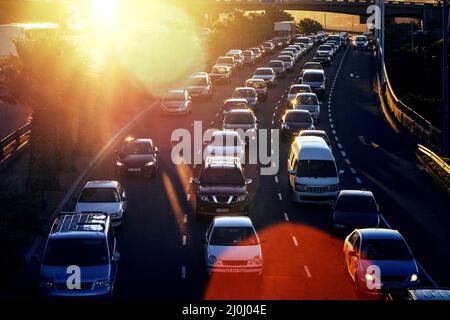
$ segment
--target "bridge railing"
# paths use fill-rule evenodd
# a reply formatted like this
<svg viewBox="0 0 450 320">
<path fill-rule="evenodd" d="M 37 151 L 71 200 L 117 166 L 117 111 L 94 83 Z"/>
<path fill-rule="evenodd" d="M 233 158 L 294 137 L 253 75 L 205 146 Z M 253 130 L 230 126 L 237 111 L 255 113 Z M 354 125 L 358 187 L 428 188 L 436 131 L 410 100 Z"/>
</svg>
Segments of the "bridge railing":
<svg viewBox="0 0 450 320">
<path fill-rule="evenodd" d="M 382 88 L 379 80 L 379 90 L 381 94 L 381 98 L 384 100 L 387 110 L 402 127 L 420 143 L 429 147 L 437 151 L 441 151 L 442 131 L 438 128 L 434 126 L 428 121 L 401 101 L 396 95 L 389 80 L 389 78 L 385 66 L 384 70 L 385 86 Z"/>
<path fill-rule="evenodd" d="M 27 124 L 16 130 L 6 137 L 0 141 L 0 169 L 7 163 L 11 160 L 15 158 L 28 144 L 30 139 L 31 127 L 31 122 L 27 123 Z"/>
</svg>

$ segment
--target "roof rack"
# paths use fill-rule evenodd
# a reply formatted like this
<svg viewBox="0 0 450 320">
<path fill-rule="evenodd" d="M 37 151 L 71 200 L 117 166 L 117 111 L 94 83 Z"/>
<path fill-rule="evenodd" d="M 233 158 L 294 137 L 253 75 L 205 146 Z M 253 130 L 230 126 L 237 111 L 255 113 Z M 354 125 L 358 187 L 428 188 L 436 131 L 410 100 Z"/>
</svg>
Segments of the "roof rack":
<svg viewBox="0 0 450 320">
<path fill-rule="evenodd" d="M 105 212 L 97 212 L 92 212 L 61 212 L 59 215 L 52 228 L 52 233 L 56 233 L 76 231 L 84 231 L 101 232 L 105 230 L 108 216 Z"/>
</svg>

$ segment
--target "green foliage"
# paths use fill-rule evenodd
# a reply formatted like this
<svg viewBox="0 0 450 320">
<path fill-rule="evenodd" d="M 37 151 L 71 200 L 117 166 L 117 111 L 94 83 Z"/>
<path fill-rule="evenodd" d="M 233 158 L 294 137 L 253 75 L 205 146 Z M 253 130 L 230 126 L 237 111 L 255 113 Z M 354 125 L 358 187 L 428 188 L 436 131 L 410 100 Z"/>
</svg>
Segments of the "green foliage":
<svg viewBox="0 0 450 320">
<path fill-rule="evenodd" d="M 297 30 L 301 33 L 307 34 L 314 33 L 314 34 L 321 30 L 323 30 L 323 26 L 317 21 L 309 18 L 304 18 L 297 23 Z"/>
</svg>

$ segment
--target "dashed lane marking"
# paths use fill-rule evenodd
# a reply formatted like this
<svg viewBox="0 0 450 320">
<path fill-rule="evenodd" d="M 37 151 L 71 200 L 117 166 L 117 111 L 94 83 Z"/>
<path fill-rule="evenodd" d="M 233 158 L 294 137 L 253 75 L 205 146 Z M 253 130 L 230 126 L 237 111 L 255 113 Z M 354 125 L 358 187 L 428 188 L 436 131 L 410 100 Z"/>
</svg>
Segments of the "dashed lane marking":
<svg viewBox="0 0 450 320">
<path fill-rule="evenodd" d="M 299 244 L 295 236 L 292 236 L 292 239 L 295 246 L 298 247 L 299 245 Z"/>
<path fill-rule="evenodd" d="M 186 224 L 188 220 L 188 216 L 186 213 L 184 216 L 183 222 Z"/>
<path fill-rule="evenodd" d="M 352 164 L 351 163 L 351 161 L 349 159 L 345 158 L 344 160 L 347 164 L 348 165 Z"/>
<path fill-rule="evenodd" d="M 355 179 L 358 184 L 362 184 L 362 180 L 358 177 L 355 178 Z"/>
<path fill-rule="evenodd" d="M 354 168 L 350 168 L 351 173 L 354 175 L 358 174 L 357 173 L 357 172 Z"/>
<path fill-rule="evenodd" d="M 312 276 L 310 272 L 309 267 L 306 265 L 304 265 L 304 269 L 306 274 L 308 277 L 308 278 L 312 278 Z"/>
<path fill-rule="evenodd" d="M 275 175 L 274 179 L 276 183 L 279 183 L 278 177 L 276 176 Z"/>
<path fill-rule="evenodd" d="M 181 277 L 182 279 L 186 279 L 186 267 L 184 266 L 182 266 L 181 271 Z"/>
<path fill-rule="evenodd" d="M 183 235 L 182 240 L 182 245 L 185 246 L 187 245 L 187 236 L 185 235 Z"/>
<path fill-rule="evenodd" d="M 278 193 L 278 197 L 281 202 L 283 199 L 282 194 L 280 193 Z"/>
<path fill-rule="evenodd" d="M 288 223 L 289 221 L 289 217 L 287 213 L 285 211 L 284 216 L 285 219 Z"/>
</svg>

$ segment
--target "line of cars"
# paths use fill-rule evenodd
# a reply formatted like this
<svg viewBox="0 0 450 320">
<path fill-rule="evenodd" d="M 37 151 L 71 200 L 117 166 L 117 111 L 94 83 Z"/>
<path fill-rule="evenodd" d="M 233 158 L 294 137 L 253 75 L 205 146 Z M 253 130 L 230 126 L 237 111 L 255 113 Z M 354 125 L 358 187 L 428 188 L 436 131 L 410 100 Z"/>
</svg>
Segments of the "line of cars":
<svg viewBox="0 0 450 320">
<path fill-rule="evenodd" d="M 282 131 L 288 129 L 290 136 L 295 136 L 291 146 L 288 162 L 289 189 L 295 201 L 333 204 L 333 228 L 340 230 L 356 229 L 345 238 L 343 252 L 346 267 L 358 290 L 366 290 L 364 284 L 370 283 L 391 290 L 408 288 L 420 282 L 419 270 L 408 245 L 397 231 L 379 228 L 381 216 L 379 208 L 372 193 L 368 191 L 340 190 L 340 176 L 326 132 L 315 129 L 313 118 L 319 118 L 314 109 L 303 108 L 301 100 L 316 96 L 312 90 L 325 91 L 325 75 L 319 62 L 307 62 L 298 83 L 290 88 L 287 102 L 294 107 L 283 116 Z M 207 272 L 233 272 L 262 274 L 264 261 L 261 248 L 262 243 L 248 215 L 250 201 L 247 187 L 253 182 L 246 177 L 242 159 L 245 155 L 246 143 L 235 130 L 240 129 L 247 132 L 256 132 L 258 121 L 252 109 L 257 106 L 257 99 L 266 97 L 270 86 L 276 85 L 276 79 L 286 73 L 285 63 L 281 60 L 280 71 L 271 66 L 257 69 L 251 79 L 246 80 L 245 87 L 236 88 L 232 98 L 225 100 L 223 107 L 224 116 L 222 129 L 213 133 L 212 141 L 206 146 L 208 156 L 198 178 L 192 178 L 191 183 L 196 188 L 193 203 L 197 216 L 203 214 L 216 216 L 209 226 L 203 239 L 205 262 Z M 63 213 L 55 220 L 45 245 L 41 262 L 40 287 L 47 296 L 112 296 L 118 262 L 120 258 L 116 243 L 114 227 L 122 226 L 127 209 L 127 196 L 121 184 L 116 181 L 89 181 L 76 198 L 74 212 Z M 159 151 L 150 139 L 127 139 L 115 154 L 115 165 L 118 175 L 141 174 L 151 177 L 157 175 L 159 164 Z M 210 73 L 197 73 L 192 77 L 198 88 L 198 97 L 209 97 L 212 93 L 212 82 L 219 81 L 213 76 L 218 67 L 227 72 L 223 79 L 227 82 L 233 71 L 232 66 L 216 64 Z M 189 90 L 173 90 L 166 98 L 168 102 L 175 97 L 186 104 L 191 101 Z M 307 84 L 309 71 L 323 73 L 323 88 Z M 68 267 L 81 267 L 82 280 L 69 282 Z M 241 57 L 242 65 L 246 64 L 244 51 L 232 50 L 226 55 L 236 61 Z M 294 61 L 297 48 L 292 47 L 283 55 Z M 369 273 L 367 267 L 377 265 L 381 270 L 381 279 L 377 278 L 376 271 Z M 182 107 L 178 105 L 173 113 L 189 113 L 190 105 Z M 310 50 L 309 45 L 298 46 L 301 52 Z M 254 56 L 262 51 L 259 47 L 251 50 Z M 305 122 L 304 126 L 296 128 L 292 123 Z M 275 46 L 266 44 L 266 53 Z M 326 40 L 319 36 L 317 42 Z"/>
</svg>

